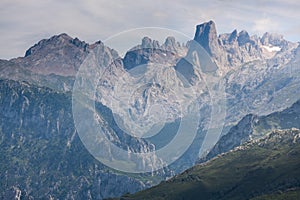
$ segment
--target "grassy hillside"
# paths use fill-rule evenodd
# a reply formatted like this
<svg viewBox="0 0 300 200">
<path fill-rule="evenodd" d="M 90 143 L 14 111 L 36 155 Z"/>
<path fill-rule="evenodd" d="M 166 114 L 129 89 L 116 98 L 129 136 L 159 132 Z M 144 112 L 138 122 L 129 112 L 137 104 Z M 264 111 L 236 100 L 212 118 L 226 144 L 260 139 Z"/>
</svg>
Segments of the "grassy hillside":
<svg viewBox="0 0 300 200">
<path fill-rule="evenodd" d="M 247 115 L 228 131 L 228 133 L 221 137 L 219 140 L 206 156 L 201 158 L 198 163 L 201 163 L 207 161 L 222 153 L 228 152 L 236 147 L 241 145 L 246 142 L 254 139 L 258 139 L 275 130 L 280 129 L 287 129 L 296 128 L 300 129 L 299 117 L 300 115 L 300 99 L 291 106 L 279 112 L 275 112 L 265 116 L 259 116 L 251 114 Z"/>
<path fill-rule="evenodd" d="M 300 188 L 296 188 L 298 189 L 294 189 L 282 192 L 283 191 L 279 191 L 275 193 L 266 195 L 259 196 L 252 199 L 250 200 L 299 200 L 300 198 Z"/>
<path fill-rule="evenodd" d="M 257 197 L 256 199 L 269 199 L 275 197 L 279 199 L 282 196 L 275 193 L 279 191 L 285 191 L 291 188 L 296 188 L 300 187 L 300 132 L 297 128 L 283 131 L 276 130 L 262 139 L 252 142 L 250 142 L 216 158 L 206 163 L 194 167 L 175 177 L 152 188 L 137 193 L 132 195 L 128 194 L 120 198 L 124 200 L 135 199 L 162 199 L 183 200 L 192 199 L 199 200 L 228 199 L 232 200 L 237 199 L 251 199 Z M 293 196 L 298 195 L 299 192 L 289 192 L 284 195 Z M 266 194 L 268 196 L 261 196 Z"/>
</svg>

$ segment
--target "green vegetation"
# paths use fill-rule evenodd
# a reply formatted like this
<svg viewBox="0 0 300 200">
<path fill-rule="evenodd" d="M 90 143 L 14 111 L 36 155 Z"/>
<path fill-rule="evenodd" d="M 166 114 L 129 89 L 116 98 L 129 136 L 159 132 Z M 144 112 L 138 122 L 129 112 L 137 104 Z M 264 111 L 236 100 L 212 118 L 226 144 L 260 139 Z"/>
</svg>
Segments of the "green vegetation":
<svg viewBox="0 0 300 200">
<path fill-rule="evenodd" d="M 250 200 L 299 200 L 300 198 L 300 190 L 299 188 L 295 190 L 290 190 L 282 192 L 283 191 L 279 191 L 273 194 L 259 196 L 252 199 Z"/>
<path fill-rule="evenodd" d="M 48 88 L 38 87 L 27 83 L 7 80 L 0 80 L 0 195 L 0 199 L 14 199 L 17 190 L 21 190 L 21 199 L 50 199 L 50 196 L 55 199 L 98 199 L 109 196 L 118 195 L 128 192 L 132 192 L 140 190 L 145 186 L 139 180 L 158 183 L 160 181 L 158 176 L 142 175 L 137 174 L 131 177 L 130 174 L 120 173 L 112 170 L 102 164 L 91 155 L 85 148 L 76 132 L 73 121 L 71 106 L 71 94 L 55 91 Z M 151 180 L 146 179 L 151 176 Z"/>
<path fill-rule="evenodd" d="M 291 188 L 295 188 L 300 187 L 300 149 L 299 130 L 289 130 L 285 131 L 277 131 L 256 142 L 246 144 L 235 150 L 218 157 L 206 163 L 194 167 L 175 177 L 152 188 L 137 193 L 132 195 L 124 195 L 121 199 L 127 200 L 132 199 L 149 199 L 153 200 L 166 199 L 175 200 L 192 199 L 199 200 L 228 199 L 232 200 L 237 199 L 248 199 L 255 198 L 266 199 L 275 197 L 280 199 L 283 195 L 292 196 L 298 195 L 300 192 L 288 192 L 284 194 L 276 194 L 277 191 L 285 191 Z M 261 196 L 265 194 L 271 194 L 266 196 Z"/>
</svg>

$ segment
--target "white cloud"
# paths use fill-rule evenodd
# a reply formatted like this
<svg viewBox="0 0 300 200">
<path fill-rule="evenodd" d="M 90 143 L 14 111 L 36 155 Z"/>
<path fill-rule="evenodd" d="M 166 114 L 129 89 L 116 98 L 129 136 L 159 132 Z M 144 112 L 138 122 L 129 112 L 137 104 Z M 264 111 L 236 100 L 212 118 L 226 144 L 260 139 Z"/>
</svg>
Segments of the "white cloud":
<svg viewBox="0 0 300 200">
<path fill-rule="evenodd" d="M 256 33 L 260 35 L 262 35 L 264 33 L 268 31 L 269 32 L 274 32 L 278 31 L 279 27 L 277 23 L 278 22 L 273 21 L 269 18 L 261 18 L 263 19 L 258 19 L 253 22 L 254 26 L 253 24 L 252 30 Z"/>
<path fill-rule="evenodd" d="M 71 1 L 49 0 L 29 0 L 25 1 L 21 0 L 1 0 L 0 3 L 0 44 L 2 48 L 0 50 L 0 58 L 9 58 L 24 55 L 24 51 L 39 40 L 60 33 L 65 32 L 73 37 L 77 37 L 90 43 L 99 40 L 103 40 L 110 36 L 122 31 L 134 28 L 145 27 L 160 27 L 178 30 L 192 37 L 195 29 L 195 25 L 202 22 L 213 19 L 217 25 L 218 32 L 229 32 L 236 28 L 239 30 L 245 29 L 251 33 L 259 33 L 267 31 L 276 31 L 287 36 L 293 36 L 294 40 L 296 35 L 289 32 L 299 26 L 300 12 L 300 4 L 292 0 L 284 1 L 277 0 L 273 1 L 259 0 L 254 0 L 249 3 L 245 3 L 235 0 L 214 0 L 210 1 L 194 0 L 180 0 L 176 1 L 172 0 L 157 1 L 141 0 L 138 1 L 130 0 L 125 1 L 121 0 L 77 0 Z"/>
</svg>

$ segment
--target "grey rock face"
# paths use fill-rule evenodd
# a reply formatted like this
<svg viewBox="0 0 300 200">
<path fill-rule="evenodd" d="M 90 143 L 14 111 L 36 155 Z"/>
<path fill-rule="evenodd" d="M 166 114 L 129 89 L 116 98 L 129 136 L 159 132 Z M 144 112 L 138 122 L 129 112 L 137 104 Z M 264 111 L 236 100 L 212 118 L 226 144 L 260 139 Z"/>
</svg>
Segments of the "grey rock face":
<svg viewBox="0 0 300 200">
<path fill-rule="evenodd" d="M 230 35 L 228 39 L 228 42 L 232 44 L 233 43 L 236 41 L 237 41 L 238 35 L 236 28 Z"/>
<path fill-rule="evenodd" d="M 251 113 L 258 115 L 267 115 L 274 112 L 285 109 L 285 108 L 290 106 L 300 98 L 299 93 L 298 94 L 300 80 L 298 74 L 300 69 L 298 64 L 299 56 L 298 47 L 295 50 L 289 51 L 278 52 L 276 56 L 271 59 L 254 61 L 243 65 L 241 68 L 228 73 L 225 77 L 227 84 L 226 92 L 227 96 L 228 118 L 231 118 L 232 122 L 238 120 L 239 116 Z"/>
<path fill-rule="evenodd" d="M 186 47 L 182 46 L 177 42 L 176 42 L 174 37 L 168 37 L 164 43 L 165 44 L 160 45 L 158 41 L 157 41 L 146 37 L 142 39 L 142 44 L 134 47 L 126 53 L 126 54 L 123 60 L 124 66 L 125 69 L 128 70 L 132 69 L 137 66 L 149 63 L 156 63 L 168 65 L 175 65 L 176 61 L 182 56 L 186 53 Z"/>
<path fill-rule="evenodd" d="M 228 152 L 236 147 L 241 145 L 246 142 L 254 140 L 263 137 L 267 134 L 277 129 L 290 129 L 295 128 L 300 129 L 300 99 L 290 107 L 279 112 L 277 112 L 264 116 L 248 115 L 243 118 L 238 124 L 232 127 L 226 135 L 222 136 L 215 146 L 211 150 L 206 157 L 201 159 L 200 162 L 206 161 L 222 153 Z"/>
<path fill-rule="evenodd" d="M 260 40 L 263 45 L 270 45 L 281 46 L 286 44 L 287 43 L 284 39 L 282 35 L 276 34 L 272 34 L 267 32 L 262 36 L 261 40 Z"/>
<path fill-rule="evenodd" d="M 118 196 L 128 192 L 133 193 L 146 187 L 147 185 L 139 180 L 125 175 L 118 174 L 110 170 L 90 155 L 82 144 L 75 130 L 72 117 L 70 94 L 58 92 L 45 88 L 37 87 L 26 82 L 4 81 L 0 80 L 0 142 L 1 164 L 0 168 L 3 175 L 0 180 L 0 199 L 12 199 L 13 196 L 23 199 L 96 199 L 100 199 L 108 197 Z"/>
<path fill-rule="evenodd" d="M 66 34 L 59 34 L 61 35 L 54 36 L 49 39 L 42 40 L 26 51 L 26 57 L 15 58 L 8 61 L 2 60 L 0 62 L 0 79 L 9 79 L 19 81 L 26 81 L 41 86 L 45 86 L 60 91 L 68 91 L 72 90 L 73 85 L 76 73 L 90 52 L 97 48 L 96 56 L 99 61 L 99 65 L 103 67 L 110 66 L 123 69 L 122 61 L 117 52 L 104 45 L 101 41 L 99 41 L 93 44 L 88 44 L 76 38 L 74 39 Z M 110 70 L 116 71 L 114 68 Z"/>
<path fill-rule="evenodd" d="M 90 46 L 86 43 L 81 41 L 77 38 L 74 39 L 66 34 L 59 34 L 61 35 L 54 36 L 49 39 L 43 40 L 27 50 L 24 58 L 19 58 L 13 61 L 17 64 L 21 64 L 21 66 L 27 68 L 36 73 L 41 74 L 53 74 L 65 76 L 74 76 L 83 60 L 87 54 Z"/>
<path fill-rule="evenodd" d="M 257 60 L 261 60 L 268 59 L 274 57 L 276 53 L 274 50 L 278 49 L 278 51 L 283 50 L 288 51 L 292 49 L 296 48 L 297 45 L 287 41 L 283 39 L 283 37 L 279 35 L 266 33 L 261 39 L 256 36 L 250 36 L 247 31 L 244 30 L 239 32 L 235 30 L 230 34 L 223 34 L 217 35 L 216 27 L 214 21 L 210 21 L 202 24 L 197 25 L 194 40 L 198 42 L 212 57 L 220 69 L 220 73 L 223 74 L 244 64 L 250 62 Z"/>
<path fill-rule="evenodd" d="M 99 199 L 121 195 L 128 192 L 132 193 L 152 185 L 152 181 L 143 182 L 126 175 L 121 175 L 110 171 L 90 155 L 82 144 L 75 130 L 72 117 L 70 93 L 74 79 L 74 74 L 87 54 L 93 51 L 100 68 L 96 72 L 91 68 L 85 76 L 89 78 L 89 73 L 100 77 L 104 71 L 109 75 L 98 84 L 104 84 L 109 94 L 115 81 L 124 70 L 122 61 L 115 51 L 107 47 L 101 42 L 86 46 L 85 44 L 64 34 L 41 42 L 28 51 L 26 57 L 0 62 L 2 71 L 1 78 L 18 80 L 15 82 L 10 80 L 8 86 L 4 80 L 0 85 L 5 89 L 1 90 L 0 95 L 7 98 L 0 98 L 4 102 L 1 102 L 2 123 L 0 127 L 1 138 L 10 138 L 11 131 L 15 130 L 22 135 L 14 140 L 5 139 L 1 145 L 14 145 L 17 141 L 25 139 L 20 145 L 20 150 L 28 152 L 22 159 L 30 159 L 31 155 L 35 155 L 38 148 L 39 154 L 34 162 L 44 164 L 36 164 L 35 167 L 24 165 L 22 176 L 28 175 L 28 179 L 21 178 L 17 179 L 14 171 L 20 170 L 20 165 L 16 165 L 5 158 L 6 163 L 5 170 L 12 164 L 16 167 L 6 172 L 12 181 L 8 186 L 19 187 L 24 199 L 34 197 L 72 199 Z M 110 133 L 117 141 L 127 141 L 132 151 L 141 149 L 146 150 L 153 147 L 144 141 L 126 137 L 125 133 L 118 129 L 116 124 L 110 123 L 110 129 L 115 130 Z M 60 68 L 51 68 L 54 74 L 48 74 L 47 67 L 56 65 L 57 61 L 63 64 L 73 59 L 76 52 L 84 52 L 78 61 L 74 60 L 76 65 L 72 72 L 61 73 Z M 96 103 L 96 107 L 106 120 L 113 121 L 111 111 L 100 103 Z M 56 50 L 62 53 L 62 60 L 50 59 L 54 56 Z M 153 173 L 158 181 L 165 176 L 164 172 Z M 1 195 L 5 197 L 12 192 L 4 190 Z M 37 134 L 42 141 L 40 143 L 31 133 Z M 47 146 L 46 150 L 41 151 L 39 145 Z M 41 191 L 37 191 L 35 183 L 39 184 Z M 2 155 L 9 155 L 13 152 L 1 152 Z M 45 156 L 45 162 L 39 160 L 41 156 Z M 34 65 L 33 67 L 27 66 L 27 61 Z M 23 92 L 23 86 L 31 92 Z M 20 79 L 28 81 L 19 84 Z M 50 56 L 46 61 L 42 56 Z M 12 102 L 9 98 L 16 99 L 17 102 Z M 44 181 L 50 177 L 54 177 L 49 181 Z M 42 171 L 43 177 L 37 172 Z M 148 44 L 146 39 L 144 45 Z M 40 68 L 37 72 L 35 68 Z M 14 93 L 6 92 L 10 90 Z M 56 174 L 53 170 L 58 171 Z"/>
<path fill-rule="evenodd" d="M 247 43 L 251 42 L 250 37 L 247 31 L 244 30 L 242 31 L 238 34 L 237 42 L 238 41 L 239 46 L 245 45 Z"/>
<path fill-rule="evenodd" d="M 222 153 L 227 152 L 232 149 L 243 144 L 244 142 L 249 141 L 250 138 L 253 131 L 252 127 L 257 117 L 253 115 L 249 114 L 250 115 L 245 116 L 237 125 L 232 127 L 226 135 L 222 136 L 218 142 L 216 144 L 209 152 L 206 157 L 201 160 L 201 162 L 208 160 Z"/>
<path fill-rule="evenodd" d="M 197 24 L 196 31 L 194 38 L 195 41 L 199 42 L 199 44 L 203 46 L 203 47 L 210 55 L 215 56 L 219 54 L 219 47 L 217 33 L 215 24 L 213 21 L 209 21 L 209 22 L 198 25 Z"/>
<path fill-rule="evenodd" d="M 88 44 L 82 41 L 81 41 L 77 38 L 74 39 L 67 35 L 67 34 L 64 33 L 59 35 L 54 36 L 47 40 L 47 39 L 42 40 L 38 43 L 36 44 L 32 47 L 27 50 L 25 54 L 25 57 L 35 54 L 39 54 L 46 53 L 42 51 L 44 51 L 48 48 L 50 44 L 59 48 L 64 45 L 68 45 L 68 43 L 73 44 L 78 47 L 82 49 L 84 49 L 88 48 Z"/>
<path fill-rule="evenodd" d="M 197 26 L 197 31 L 195 35 L 195 40 L 201 44 L 209 53 L 213 49 L 219 52 L 215 54 L 210 54 L 212 59 L 216 64 L 218 68 L 218 72 L 224 77 L 226 84 L 227 105 L 228 111 L 227 119 L 229 124 L 238 122 L 244 116 L 250 113 L 258 115 L 266 115 L 276 111 L 281 110 L 291 105 L 300 98 L 296 91 L 299 87 L 299 81 L 298 74 L 299 68 L 297 64 L 299 59 L 298 44 L 284 40 L 280 35 L 266 33 L 262 38 L 255 36 L 251 36 L 245 31 L 239 31 L 235 30 L 229 34 L 221 34 L 218 36 L 215 32 L 215 23 L 208 22 Z M 287 95 L 290 98 L 286 99 Z M 211 45 L 208 47 L 204 45 Z"/>
</svg>

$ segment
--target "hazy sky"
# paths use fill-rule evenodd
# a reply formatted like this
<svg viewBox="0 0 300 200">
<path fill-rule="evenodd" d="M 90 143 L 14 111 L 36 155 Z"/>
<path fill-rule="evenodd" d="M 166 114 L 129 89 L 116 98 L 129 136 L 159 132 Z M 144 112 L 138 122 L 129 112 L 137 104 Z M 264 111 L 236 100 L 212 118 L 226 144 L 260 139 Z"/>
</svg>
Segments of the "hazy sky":
<svg viewBox="0 0 300 200">
<path fill-rule="evenodd" d="M 245 29 L 251 34 L 256 34 L 261 35 L 265 32 L 276 32 L 284 35 L 286 39 L 294 41 L 300 41 L 300 1 L 296 0 L 253 0 L 248 3 L 243 3 L 247 1 L 229 0 L 213 0 L 209 1 L 193 0 L 178 1 L 174 0 L 68 0 L 64 1 L 60 0 L 0 0 L 0 31 L 1 35 L 0 40 L 0 58 L 7 59 L 23 55 L 28 48 L 40 40 L 64 32 L 72 36 L 90 43 L 100 40 L 104 40 L 110 36 L 129 29 L 144 27 L 160 27 L 172 29 L 185 33 L 192 38 L 195 30 L 195 25 L 213 19 L 216 23 L 218 33 L 230 32 L 236 28 L 239 30 Z"/>
</svg>

